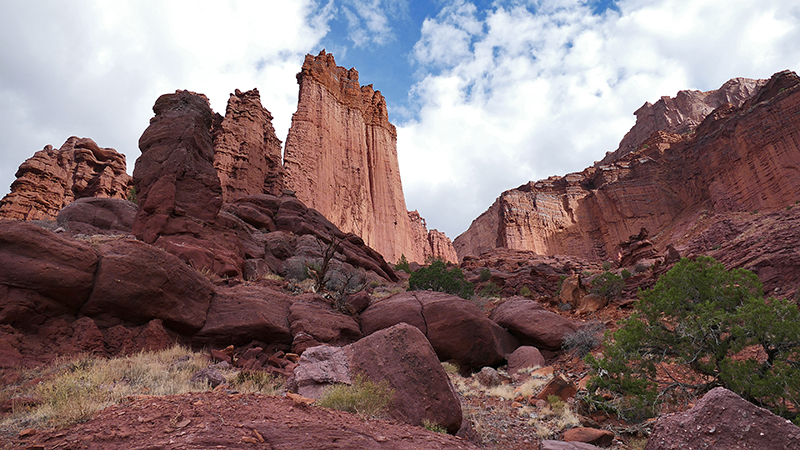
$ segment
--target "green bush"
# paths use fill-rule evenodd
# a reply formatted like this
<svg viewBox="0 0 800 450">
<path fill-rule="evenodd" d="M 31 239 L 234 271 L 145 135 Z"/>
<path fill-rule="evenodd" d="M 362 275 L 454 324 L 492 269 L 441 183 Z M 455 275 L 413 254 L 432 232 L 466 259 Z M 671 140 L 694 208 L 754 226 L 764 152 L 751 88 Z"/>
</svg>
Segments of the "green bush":
<svg viewBox="0 0 800 450">
<path fill-rule="evenodd" d="M 407 273 L 410 274 L 411 270 L 410 265 L 404 254 L 401 254 L 401 256 L 397 263 L 394 267 L 394 270 L 398 271 L 402 271 Z"/>
<path fill-rule="evenodd" d="M 393 399 L 394 393 L 386 381 L 375 383 L 363 376 L 359 375 L 354 378 L 352 385 L 339 384 L 331 387 L 326 392 L 316 403 L 319 406 L 372 417 L 380 417 L 385 413 L 386 409 Z"/>
<path fill-rule="evenodd" d="M 657 415 L 663 402 L 674 404 L 681 400 L 690 401 L 715 387 L 722 386 L 750 401 L 787 418 L 794 418 L 800 410 L 800 317 L 797 306 L 789 301 L 763 298 L 762 285 L 753 273 L 743 269 L 727 270 L 711 257 L 699 257 L 695 261 L 684 259 L 658 280 L 652 289 L 641 292 L 633 315 L 625 321 L 606 343 L 603 356 L 598 359 L 589 354 L 585 360 L 600 375 L 591 380 L 590 389 L 603 388 L 616 395 L 609 403 L 592 405 L 615 411 L 631 421 Z"/>
<path fill-rule="evenodd" d="M 480 291 L 479 296 L 486 298 L 496 297 L 500 295 L 501 289 L 497 285 L 492 282 L 488 282 L 490 283 L 486 283 Z"/>
<path fill-rule="evenodd" d="M 621 277 L 624 279 L 630 278 L 632 276 L 631 272 L 627 269 L 623 269 L 621 272 Z"/>
<path fill-rule="evenodd" d="M 610 299 L 618 297 L 622 292 L 626 286 L 626 284 L 623 278 L 611 272 L 607 271 L 596 277 L 591 284 L 591 293 Z"/>
<path fill-rule="evenodd" d="M 491 276 L 491 272 L 489 268 L 482 268 L 479 274 L 479 281 L 481 282 L 485 282 L 490 280 Z"/>
<path fill-rule="evenodd" d="M 471 298 L 474 294 L 474 285 L 466 281 L 463 273 L 461 269 L 457 267 L 448 270 L 446 265 L 442 260 L 437 260 L 432 262 L 429 266 L 412 273 L 409 279 L 409 290 L 430 290 L 449 293 L 467 299 Z"/>
</svg>

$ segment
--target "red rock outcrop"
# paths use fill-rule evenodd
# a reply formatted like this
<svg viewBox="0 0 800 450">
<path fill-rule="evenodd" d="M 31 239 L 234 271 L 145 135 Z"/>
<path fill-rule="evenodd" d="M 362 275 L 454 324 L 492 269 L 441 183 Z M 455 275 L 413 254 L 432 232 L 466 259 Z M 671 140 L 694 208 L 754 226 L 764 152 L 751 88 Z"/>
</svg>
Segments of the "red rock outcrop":
<svg viewBox="0 0 800 450">
<path fill-rule="evenodd" d="M 407 212 L 410 226 L 409 231 L 409 244 L 408 248 L 422 251 L 420 259 L 419 251 L 405 256 L 409 261 L 424 262 L 434 259 L 439 259 L 451 262 L 457 262 L 458 258 L 451 240 L 442 232 L 435 229 L 428 230 L 425 219 L 421 217 L 417 210 Z"/>
<path fill-rule="evenodd" d="M 785 419 L 780 417 L 745 400 L 729 390 L 719 387 L 707 393 L 688 411 L 660 416 L 657 421 L 645 448 L 647 450 L 667 450 L 713 448 L 726 449 L 744 448 L 753 449 L 782 449 L 797 448 L 800 437 L 800 428 Z"/>
<path fill-rule="evenodd" d="M 696 90 L 687 90 L 679 91 L 675 97 L 663 96 L 654 104 L 647 102 L 633 114 L 637 117 L 635 124 L 622 140 L 617 150 L 609 153 L 595 165 L 607 165 L 634 151 L 655 132 L 659 130 L 677 134 L 690 133 L 698 125 L 716 108 L 727 103 L 738 107 L 757 92 L 759 88 L 765 84 L 768 80 L 756 80 L 744 78 L 735 78 L 728 81 L 718 89 L 704 92 Z"/>
<path fill-rule="evenodd" d="M 424 262 L 427 251 L 434 252 L 429 242 L 428 232 L 412 228 L 405 203 L 398 165 L 395 127 L 389 122 L 385 99 L 372 85 L 360 86 L 357 71 L 336 66 L 334 57 L 323 50 L 318 56 L 307 55 L 301 71 L 297 77 L 300 86 L 298 108 L 294 115 L 286 143 L 284 163 L 287 187 L 295 191 L 298 198 L 310 207 L 316 209 L 344 231 L 355 233 L 392 263 L 404 255 L 410 261 Z M 437 240 L 437 248 L 442 245 L 438 235 L 434 235 Z M 436 256 L 450 257 L 451 253 Z"/>
<path fill-rule="evenodd" d="M 503 193 L 490 208 L 475 220 L 469 229 L 455 240 L 454 244 L 460 258 L 498 247 L 519 250 L 530 250 L 543 255 L 565 254 L 596 260 L 620 260 L 621 244 L 644 228 L 650 231 L 651 239 L 660 252 L 669 243 L 671 230 L 686 230 L 695 222 L 699 211 L 720 212 L 773 210 L 786 207 L 800 197 L 800 107 L 800 77 L 789 71 L 776 74 L 739 108 L 726 103 L 715 110 L 689 136 L 657 131 L 637 150 L 608 165 L 587 168 L 582 172 L 530 183 Z"/>
<path fill-rule="evenodd" d="M 211 131 L 213 113 L 205 96 L 187 91 L 178 91 L 158 97 L 153 109 L 156 115 L 139 140 L 141 154 L 136 163 L 133 180 L 138 196 L 139 211 L 132 232 L 138 239 L 165 249 L 199 270 L 206 268 L 219 275 L 240 276 L 244 263 L 244 254 L 239 239 L 219 214 L 223 202 L 221 185 L 213 164 L 214 154 Z"/>
<path fill-rule="evenodd" d="M 460 367 L 478 369 L 484 366 L 500 365 L 505 359 L 505 355 L 514 351 L 520 345 L 514 337 L 486 317 L 480 309 L 473 303 L 447 293 L 424 291 L 415 291 L 396 294 L 371 304 L 360 316 L 362 330 L 365 336 L 401 323 L 407 323 L 419 329 L 429 340 L 440 360 L 456 362 Z"/>
<path fill-rule="evenodd" d="M 127 198 L 131 178 L 126 172 L 126 163 L 125 156 L 110 148 L 101 148 L 93 140 L 86 138 L 70 137 L 58 150 L 49 145 L 21 164 L 16 174 L 17 179 L 12 183 L 10 192 L 0 202 L 0 217 L 17 220 L 54 220 L 60 210 L 75 199 L 89 197 Z"/>
<path fill-rule="evenodd" d="M 248 195 L 262 194 L 281 195 L 284 188 L 283 171 L 281 151 L 281 141 L 277 138 L 272 123 L 272 114 L 261 105 L 259 90 L 255 89 L 243 93 L 238 89 L 229 97 L 225 117 L 216 116 L 213 132 L 214 164 L 222 189 L 223 201 L 230 202 Z"/>
</svg>

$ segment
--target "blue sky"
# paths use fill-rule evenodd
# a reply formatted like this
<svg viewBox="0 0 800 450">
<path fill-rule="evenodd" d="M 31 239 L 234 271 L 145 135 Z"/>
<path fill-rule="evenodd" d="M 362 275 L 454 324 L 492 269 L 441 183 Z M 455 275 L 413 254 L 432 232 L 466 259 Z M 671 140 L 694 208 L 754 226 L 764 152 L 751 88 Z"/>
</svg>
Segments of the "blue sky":
<svg viewBox="0 0 800 450">
<path fill-rule="evenodd" d="M 223 113 L 230 92 L 258 87 L 264 106 L 272 112 L 278 137 L 285 140 L 297 100 L 296 75 L 306 53 L 316 54 L 324 47 L 341 66 L 358 68 L 361 84 L 372 84 L 386 96 L 391 120 L 398 128 L 398 152 L 407 208 L 419 210 L 430 228 L 438 228 L 454 239 L 504 191 L 534 180 L 581 170 L 615 149 L 634 121 L 633 112 L 643 104 L 684 89 L 714 90 L 732 77 L 765 78 L 780 70 L 800 68 L 800 4 L 795 0 L 605 0 L 525 0 L 413 2 L 409 0 L 225 0 L 70 0 L 29 0 L 24 2 L 0 1 L 0 195 L 5 195 L 20 163 L 49 143 L 58 147 L 70 136 L 90 137 L 103 147 L 112 147 L 126 154 L 130 172 L 138 155 L 137 141 L 152 115 L 152 105 L 159 95 L 183 88 L 207 94 L 215 111 Z"/>
</svg>

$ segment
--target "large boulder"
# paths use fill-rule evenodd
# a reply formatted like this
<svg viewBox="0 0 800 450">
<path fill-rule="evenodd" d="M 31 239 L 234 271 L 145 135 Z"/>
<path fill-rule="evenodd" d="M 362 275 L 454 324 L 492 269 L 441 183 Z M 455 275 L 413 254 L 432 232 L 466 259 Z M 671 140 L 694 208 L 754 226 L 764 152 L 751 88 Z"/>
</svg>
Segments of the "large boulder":
<svg viewBox="0 0 800 450">
<path fill-rule="evenodd" d="M 580 323 L 563 317 L 555 313 L 545 310 L 538 302 L 520 297 L 515 297 L 504 302 L 493 311 L 490 318 L 499 325 L 506 329 L 522 343 L 546 350 L 556 351 L 560 350 L 566 336 L 575 332 L 581 327 Z"/>
<path fill-rule="evenodd" d="M 0 220 L 0 265 L 4 268 L 0 272 L 0 285 L 32 291 L 65 307 L 74 313 L 86 301 L 93 286 L 98 258 L 91 246 L 56 234 L 30 223 L 7 220 Z"/>
<path fill-rule="evenodd" d="M 310 348 L 304 353 L 289 385 L 292 389 L 305 395 L 318 396 L 324 391 L 324 386 L 336 383 L 349 383 L 355 376 L 360 375 L 375 383 L 385 382 L 394 392 L 393 400 L 388 409 L 389 416 L 402 422 L 420 426 L 426 421 L 440 425 L 454 434 L 462 427 L 462 414 L 459 400 L 455 391 L 430 344 L 422 333 L 416 327 L 403 323 L 377 332 L 343 348 L 324 346 Z"/>
<path fill-rule="evenodd" d="M 199 330 L 205 322 L 213 293 L 213 287 L 205 277 L 175 257 L 157 248 L 133 239 L 119 239 L 103 243 L 98 250 L 101 256 L 93 291 L 79 312 L 83 315 L 95 317 L 105 325 L 124 323 L 139 325 L 154 319 L 161 319 L 165 326 L 183 334 L 191 334 Z"/>
<path fill-rule="evenodd" d="M 472 303 L 453 295 L 438 292 L 424 291 L 402 292 L 373 303 L 360 315 L 363 334 L 367 335 L 403 322 L 416 327 L 426 336 L 442 361 L 453 361 L 465 368 L 479 369 L 485 366 L 497 366 L 505 360 L 505 355 L 512 352 L 518 345 L 516 339 L 484 316 L 479 307 Z"/>
<path fill-rule="evenodd" d="M 224 347 L 230 345 L 244 345 L 252 341 L 289 346 L 292 340 L 288 318 L 290 306 L 293 300 L 290 295 L 261 286 L 251 285 L 238 285 L 233 287 L 221 286 L 215 288 L 216 293 L 211 301 L 207 319 L 203 327 L 192 339 L 193 343 L 215 347 Z"/>
<path fill-rule="evenodd" d="M 68 230 L 72 234 L 130 234 L 138 209 L 137 205 L 127 200 L 109 198 L 89 197 L 78 199 L 64 207 L 58 214 L 56 220 L 58 225 Z"/>
<path fill-rule="evenodd" d="M 778 416 L 743 399 L 734 393 L 724 388 L 715 388 L 705 395 L 688 411 L 660 416 L 657 420 L 645 450 L 740 449 L 800 449 L 800 429 L 789 421 Z"/>
</svg>

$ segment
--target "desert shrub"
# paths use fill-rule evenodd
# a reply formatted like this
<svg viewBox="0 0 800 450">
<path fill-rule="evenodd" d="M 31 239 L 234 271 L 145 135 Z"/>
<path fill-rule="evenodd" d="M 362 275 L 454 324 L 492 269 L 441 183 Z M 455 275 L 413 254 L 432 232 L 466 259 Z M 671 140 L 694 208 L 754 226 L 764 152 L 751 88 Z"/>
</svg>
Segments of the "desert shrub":
<svg viewBox="0 0 800 450">
<path fill-rule="evenodd" d="M 404 254 L 401 254 L 401 256 L 398 261 L 396 265 L 394 266 L 394 270 L 398 271 L 402 271 L 407 273 L 410 274 L 411 270 L 410 265 Z"/>
<path fill-rule="evenodd" d="M 491 297 L 495 297 L 499 295 L 501 290 L 497 285 L 491 282 L 485 284 L 479 293 L 479 296 L 486 298 Z"/>
<path fill-rule="evenodd" d="M 605 261 L 602 263 L 602 267 L 604 271 L 608 271 L 611 270 L 612 266 L 612 263 L 609 261 Z"/>
<path fill-rule="evenodd" d="M 430 290 L 449 293 L 467 299 L 471 298 L 474 294 L 474 285 L 466 281 L 461 268 L 455 267 L 448 269 L 445 263 L 440 260 L 436 260 L 427 267 L 412 273 L 409 279 L 409 290 Z"/>
<path fill-rule="evenodd" d="M 606 271 L 595 278 L 591 284 L 591 293 L 610 299 L 618 297 L 622 292 L 626 286 L 626 284 L 623 278 L 611 272 Z"/>
<path fill-rule="evenodd" d="M 632 276 L 631 272 L 627 269 L 623 269 L 621 272 L 621 277 L 625 280 L 631 277 Z"/>
<path fill-rule="evenodd" d="M 326 392 L 316 403 L 319 406 L 372 417 L 381 417 L 393 399 L 394 393 L 386 381 L 375 383 L 369 380 L 364 375 L 355 376 L 351 385 L 340 384 L 330 387 Z"/>
<path fill-rule="evenodd" d="M 447 429 L 444 427 L 438 424 L 427 419 L 423 420 L 423 426 L 426 430 L 438 433 L 447 434 Z"/>
<path fill-rule="evenodd" d="M 491 272 L 489 268 L 482 268 L 479 274 L 479 281 L 481 282 L 485 282 L 490 280 L 491 276 Z"/>
<path fill-rule="evenodd" d="M 602 357 L 586 356 L 587 363 L 599 373 L 591 382 L 590 389 L 604 388 L 616 396 L 605 404 L 595 397 L 597 407 L 614 411 L 630 420 L 638 420 L 657 414 L 664 403 L 674 405 L 683 400 L 688 402 L 715 387 L 722 386 L 750 401 L 788 418 L 794 418 L 800 408 L 800 315 L 796 304 L 785 300 L 763 298 L 762 285 L 753 273 L 743 269 L 727 270 L 711 257 L 699 257 L 695 260 L 683 259 L 657 281 L 654 287 L 641 293 L 633 315 L 625 321 L 606 343 Z"/>
<path fill-rule="evenodd" d="M 291 280 L 298 281 L 302 281 L 309 278 L 307 267 L 309 264 L 313 264 L 314 260 L 311 258 L 300 256 L 294 256 L 287 259 L 284 263 L 285 278 Z"/>
<path fill-rule="evenodd" d="M 604 323 L 596 322 L 590 322 L 583 326 L 573 333 L 566 335 L 562 344 L 562 349 L 569 351 L 574 349 L 579 358 L 583 358 L 587 354 L 602 343 L 602 335 L 605 329 Z"/>
<path fill-rule="evenodd" d="M 532 293 L 529 287 L 528 286 L 524 286 L 520 289 L 519 293 L 521 296 L 529 298 L 532 296 Z"/>
<path fill-rule="evenodd" d="M 138 200 L 136 188 L 135 187 L 131 187 L 127 194 L 127 200 L 135 204 L 138 204 Z"/>
<path fill-rule="evenodd" d="M 649 268 L 650 267 L 643 263 L 637 263 L 634 267 L 634 274 L 637 274 L 646 272 Z"/>
<path fill-rule="evenodd" d="M 241 392 L 250 393 L 259 393 L 267 395 L 277 395 L 281 393 L 283 386 L 283 381 L 268 372 L 262 371 L 241 370 L 228 382 L 231 386 Z"/>
</svg>

